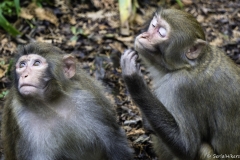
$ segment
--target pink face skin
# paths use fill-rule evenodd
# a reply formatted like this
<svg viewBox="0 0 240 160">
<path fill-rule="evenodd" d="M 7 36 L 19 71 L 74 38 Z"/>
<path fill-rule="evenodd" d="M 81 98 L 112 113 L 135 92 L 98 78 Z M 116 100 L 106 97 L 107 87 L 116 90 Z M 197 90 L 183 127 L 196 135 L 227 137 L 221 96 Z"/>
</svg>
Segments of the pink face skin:
<svg viewBox="0 0 240 160">
<path fill-rule="evenodd" d="M 25 55 L 21 57 L 20 58 L 17 62 L 16 65 L 16 72 L 19 78 L 18 85 L 18 89 L 21 95 L 26 96 L 38 96 L 43 97 L 46 86 L 49 79 L 50 78 L 46 77 L 46 70 L 48 66 L 46 59 L 39 55 L 35 54 L 28 54 L 30 55 Z"/>
<path fill-rule="evenodd" d="M 155 52 L 157 51 L 156 46 L 157 45 L 161 44 L 164 41 L 168 39 L 170 31 L 170 27 L 169 24 L 158 15 L 156 14 L 153 18 L 151 22 L 147 31 L 148 32 L 145 32 L 136 37 L 135 46 L 138 51 L 138 49 L 142 50 L 143 49 L 149 51 Z"/>
</svg>

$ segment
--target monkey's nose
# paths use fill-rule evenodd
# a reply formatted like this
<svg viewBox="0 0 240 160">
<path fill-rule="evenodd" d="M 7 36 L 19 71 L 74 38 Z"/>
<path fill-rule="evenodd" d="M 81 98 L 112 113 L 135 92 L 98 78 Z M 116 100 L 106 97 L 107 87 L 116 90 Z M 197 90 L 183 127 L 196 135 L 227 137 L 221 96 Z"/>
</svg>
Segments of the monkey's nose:
<svg viewBox="0 0 240 160">
<path fill-rule="evenodd" d="M 147 38 L 151 35 L 147 32 L 145 32 L 141 34 L 141 37 L 143 38 Z"/>
<path fill-rule="evenodd" d="M 25 74 L 21 77 L 26 78 L 28 77 L 28 74 Z"/>
</svg>

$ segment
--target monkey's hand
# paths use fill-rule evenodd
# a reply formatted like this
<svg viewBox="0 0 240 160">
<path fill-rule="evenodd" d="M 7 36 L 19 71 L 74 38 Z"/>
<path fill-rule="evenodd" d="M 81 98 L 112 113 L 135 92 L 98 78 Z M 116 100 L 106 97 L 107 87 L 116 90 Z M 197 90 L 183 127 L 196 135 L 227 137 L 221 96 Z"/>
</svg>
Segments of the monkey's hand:
<svg viewBox="0 0 240 160">
<path fill-rule="evenodd" d="M 129 49 L 125 51 L 121 57 L 121 62 L 120 60 L 122 70 L 122 74 L 124 77 L 127 76 L 133 76 L 131 75 L 136 74 L 140 76 L 141 76 L 140 65 L 137 61 L 138 57 L 138 55 L 136 51 Z"/>
<path fill-rule="evenodd" d="M 187 145 L 186 145 L 186 141 L 183 141 L 180 129 L 175 119 L 172 114 L 168 111 L 161 101 L 153 94 L 145 82 L 140 72 L 139 65 L 137 62 L 138 55 L 137 55 L 136 51 L 128 50 L 124 52 L 121 58 L 122 75 L 125 82 L 127 88 L 133 100 L 141 110 L 144 115 L 145 119 L 147 119 L 148 123 L 153 131 L 159 135 L 161 135 L 164 141 L 168 142 L 168 146 L 171 146 L 171 149 L 174 153 L 179 154 L 179 157 L 184 157 L 181 159 L 194 159 L 191 157 L 189 157 L 189 153 L 197 153 L 192 146 L 191 151 Z M 191 139 L 191 141 L 195 143 L 196 141 Z"/>
</svg>

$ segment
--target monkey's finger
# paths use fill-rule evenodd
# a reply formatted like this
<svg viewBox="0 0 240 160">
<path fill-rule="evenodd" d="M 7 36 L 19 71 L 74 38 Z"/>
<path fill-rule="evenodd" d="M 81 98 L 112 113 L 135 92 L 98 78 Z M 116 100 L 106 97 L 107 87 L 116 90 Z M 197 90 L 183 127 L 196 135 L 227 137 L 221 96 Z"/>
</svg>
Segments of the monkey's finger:
<svg viewBox="0 0 240 160">
<path fill-rule="evenodd" d="M 138 55 L 134 54 L 134 56 L 133 54 L 130 60 L 133 60 L 135 64 L 137 63 Z"/>
<path fill-rule="evenodd" d="M 120 61 L 121 67 L 122 67 L 126 66 L 128 62 L 127 62 L 129 58 L 128 59 L 128 54 L 125 53 L 128 51 L 124 52 L 122 56 L 121 57 Z"/>
<path fill-rule="evenodd" d="M 136 67 L 140 72 L 140 65 L 141 67 L 140 63 L 136 63 Z"/>
<path fill-rule="evenodd" d="M 124 51 L 123 55 L 127 55 L 134 50 L 130 49 L 128 49 Z"/>
<path fill-rule="evenodd" d="M 138 55 L 138 52 L 134 50 L 131 50 L 130 54 L 134 54 Z"/>
<path fill-rule="evenodd" d="M 131 59 L 133 59 L 131 58 L 135 55 L 138 55 L 138 53 L 134 50 L 132 50 L 128 53 Z"/>
<path fill-rule="evenodd" d="M 127 59 L 131 60 L 132 58 L 136 53 L 135 51 L 131 50 L 126 50 L 122 56 L 121 57 L 121 61 L 124 61 L 126 59 L 127 61 Z"/>
</svg>

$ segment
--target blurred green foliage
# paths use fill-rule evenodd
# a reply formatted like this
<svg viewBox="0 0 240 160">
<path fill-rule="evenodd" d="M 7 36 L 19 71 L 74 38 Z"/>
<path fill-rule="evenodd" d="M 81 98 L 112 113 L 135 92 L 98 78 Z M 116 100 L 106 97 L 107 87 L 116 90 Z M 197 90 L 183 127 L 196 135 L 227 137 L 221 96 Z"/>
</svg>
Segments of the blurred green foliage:
<svg viewBox="0 0 240 160">
<path fill-rule="evenodd" d="M 42 5 L 43 3 L 47 3 L 48 5 L 53 6 L 54 5 L 54 1 L 50 0 L 34 0 L 32 1 L 38 5 L 36 6 L 42 7 Z"/>
<path fill-rule="evenodd" d="M 182 9 L 184 6 L 182 2 L 180 1 L 182 0 L 176 0 L 176 1 L 180 7 Z"/>
<path fill-rule="evenodd" d="M 15 27 L 11 25 L 5 17 L 5 16 L 12 17 L 17 15 L 18 16 L 20 12 L 20 4 L 19 0 L 2 0 L 4 1 L 0 3 L 0 26 L 6 31 L 13 36 L 16 36 L 20 34 L 20 33 Z"/>
<path fill-rule="evenodd" d="M 2 91 L 0 94 L 0 99 L 4 98 L 8 93 L 10 91 Z"/>
</svg>

